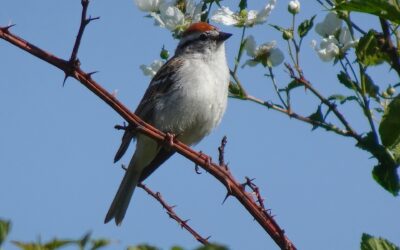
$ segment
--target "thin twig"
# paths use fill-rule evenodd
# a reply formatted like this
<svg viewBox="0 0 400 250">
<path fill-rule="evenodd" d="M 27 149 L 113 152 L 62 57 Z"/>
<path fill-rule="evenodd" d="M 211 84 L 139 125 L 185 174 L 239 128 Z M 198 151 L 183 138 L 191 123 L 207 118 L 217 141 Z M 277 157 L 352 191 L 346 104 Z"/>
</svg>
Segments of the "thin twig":
<svg viewBox="0 0 400 250">
<path fill-rule="evenodd" d="M 227 166 L 225 162 L 225 155 L 224 157 L 225 151 L 225 147 L 227 143 L 227 136 L 224 136 L 221 141 L 221 145 L 218 147 L 219 157 L 219 165 L 224 167 L 227 168 Z"/>
<path fill-rule="evenodd" d="M 92 17 L 87 18 L 87 10 L 89 5 L 89 1 L 91 0 L 81 0 L 82 9 L 80 26 L 79 29 L 69 61 L 71 62 L 75 62 L 77 59 L 77 57 L 81 42 L 83 35 L 84 32 L 86 27 L 91 21 L 99 19 L 99 17 L 91 18 Z"/>
<path fill-rule="evenodd" d="M 362 142 L 362 136 L 355 132 L 355 131 L 347 121 L 343 115 L 338 110 L 335 104 L 333 103 L 332 103 L 321 94 L 320 94 L 318 90 L 314 88 L 308 80 L 304 78 L 304 76 L 297 77 L 289 64 L 285 63 L 285 65 L 289 72 L 291 78 L 302 84 L 308 89 L 324 104 L 331 110 L 343 125 L 350 134 L 351 136 L 357 140 L 357 142 Z"/>
<path fill-rule="evenodd" d="M 271 78 L 275 92 L 278 96 L 278 97 L 282 104 L 286 109 L 288 109 L 288 105 L 284 100 L 280 92 L 276 82 L 274 73 L 273 72 L 272 67 L 269 66 L 268 68 L 269 72 L 269 75 Z"/>
<path fill-rule="evenodd" d="M 341 129 L 336 126 L 332 124 L 320 121 L 315 120 L 308 117 L 303 116 L 294 112 L 290 109 L 285 109 L 278 105 L 267 101 L 265 101 L 251 95 L 247 95 L 247 96 L 243 98 L 239 98 L 237 99 L 243 100 L 247 100 L 264 106 L 268 108 L 279 112 L 285 114 L 291 118 L 307 123 L 314 126 L 321 127 L 329 131 L 333 131 L 337 134 L 348 137 L 353 137 L 353 134 L 351 132 L 344 129 Z M 232 98 L 237 98 L 234 96 L 232 96 Z"/>
<path fill-rule="evenodd" d="M 182 228 L 186 229 L 189 233 L 193 235 L 193 237 L 201 243 L 205 245 L 209 244 L 208 239 L 210 238 L 204 238 L 191 227 L 187 224 L 188 220 L 184 220 L 179 217 L 175 212 L 174 209 L 173 211 L 174 206 L 171 206 L 164 200 L 159 192 L 154 192 L 145 185 L 141 183 L 137 185 L 144 190 L 151 196 L 158 201 L 167 212 L 170 218 L 174 219 Z"/>
</svg>

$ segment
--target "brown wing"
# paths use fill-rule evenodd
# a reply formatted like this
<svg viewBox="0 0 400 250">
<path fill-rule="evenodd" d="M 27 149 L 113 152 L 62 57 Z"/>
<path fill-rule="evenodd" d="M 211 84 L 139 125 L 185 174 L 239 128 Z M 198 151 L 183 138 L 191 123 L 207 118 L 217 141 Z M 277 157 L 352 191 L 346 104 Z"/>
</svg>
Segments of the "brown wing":
<svg viewBox="0 0 400 250">
<path fill-rule="evenodd" d="M 172 57 L 171 59 L 164 64 L 153 78 L 148 87 L 142 99 L 135 112 L 135 114 L 142 118 L 146 122 L 153 125 L 154 114 L 154 107 L 157 99 L 166 94 L 171 88 L 175 79 L 175 74 L 178 68 L 180 68 L 182 64 L 182 59 L 176 57 Z M 121 144 L 114 158 L 114 162 L 119 161 L 125 153 L 129 146 L 131 141 L 135 139 L 136 135 L 132 126 L 130 124 L 124 133 Z"/>
<path fill-rule="evenodd" d="M 175 80 L 175 75 L 177 70 L 182 66 L 183 62 L 181 58 L 173 57 L 165 64 L 164 64 L 153 78 L 148 87 L 142 99 L 135 112 L 138 116 L 142 118 L 146 122 L 152 124 L 154 119 L 153 114 L 153 109 L 158 98 L 159 98 L 168 93 Z"/>
</svg>

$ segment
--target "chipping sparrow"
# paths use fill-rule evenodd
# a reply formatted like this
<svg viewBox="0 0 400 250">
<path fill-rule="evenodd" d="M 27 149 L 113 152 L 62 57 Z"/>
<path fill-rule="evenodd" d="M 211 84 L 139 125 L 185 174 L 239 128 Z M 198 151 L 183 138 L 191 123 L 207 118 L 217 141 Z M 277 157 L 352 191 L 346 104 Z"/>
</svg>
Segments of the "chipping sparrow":
<svg viewBox="0 0 400 250">
<path fill-rule="evenodd" d="M 191 25 L 184 33 L 176 49 L 175 54 L 167 63 L 162 66 L 150 83 L 148 88 L 135 112 L 142 119 L 162 131 L 170 133 L 183 143 L 190 145 L 198 142 L 212 131 L 220 122 L 227 105 L 228 87 L 230 76 L 225 54 L 224 41 L 229 38 L 232 34 L 222 32 L 213 26 L 202 22 Z M 161 146 L 155 141 L 143 134 L 135 133 L 133 127 L 128 128 L 123 135 L 121 145 L 113 161 L 118 161 L 125 152 L 133 139 L 137 139 L 136 150 L 130 162 L 127 170 L 105 219 L 105 224 L 114 218 L 117 225 L 121 223 L 128 207 L 130 200 L 136 185 L 145 179 L 175 152 Z"/>
</svg>

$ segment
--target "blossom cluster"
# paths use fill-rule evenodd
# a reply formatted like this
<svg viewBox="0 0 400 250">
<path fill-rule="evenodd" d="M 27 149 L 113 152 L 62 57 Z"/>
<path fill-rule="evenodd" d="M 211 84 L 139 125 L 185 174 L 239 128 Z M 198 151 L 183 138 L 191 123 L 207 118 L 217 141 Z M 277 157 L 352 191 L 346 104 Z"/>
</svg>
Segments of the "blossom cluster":
<svg viewBox="0 0 400 250">
<path fill-rule="evenodd" d="M 322 38 L 322 39 L 318 47 L 316 39 L 312 41 L 311 45 L 315 50 L 322 61 L 330 61 L 341 56 L 345 54 L 347 50 L 356 45 L 357 41 L 353 39 L 348 28 L 346 27 L 342 27 L 342 21 L 334 12 L 330 12 L 321 23 L 318 23 L 315 28 L 315 30 Z"/>
<path fill-rule="evenodd" d="M 219 9 L 214 12 L 211 18 L 212 21 L 223 24 L 229 26 L 238 26 L 236 27 L 250 26 L 250 27 L 257 24 L 261 24 L 265 23 L 267 18 L 275 7 L 276 3 L 276 0 L 271 0 L 260 10 L 245 10 L 234 12 L 228 7 L 223 6 Z"/>
</svg>

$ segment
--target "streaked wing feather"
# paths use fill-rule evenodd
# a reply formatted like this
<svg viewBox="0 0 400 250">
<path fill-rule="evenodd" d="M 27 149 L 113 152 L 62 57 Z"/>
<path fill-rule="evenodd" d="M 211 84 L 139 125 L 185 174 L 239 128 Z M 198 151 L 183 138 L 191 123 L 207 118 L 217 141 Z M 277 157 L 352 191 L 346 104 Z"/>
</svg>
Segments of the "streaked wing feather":
<svg viewBox="0 0 400 250">
<path fill-rule="evenodd" d="M 175 75 L 177 71 L 183 63 L 182 59 L 177 57 L 172 57 L 168 62 L 164 64 L 153 78 L 151 82 L 135 112 L 141 118 L 146 122 L 153 124 L 153 115 L 155 103 L 157 99 L 166 94 L 170 91 L 173 84 L 175 80 Z"/>
<path fill-rule="evenodd" d="M 168 62 L 164 64 L 153 78 L 149 85 L 142 99 L 135 112 L 135 114 L 142 118 L 146 122 L 153 125 L 154 114 L 153 116 L 154 110 L 153 109 L 158 98 L 166 94 L 171 88 L 175 79 L 175 74 L 177 70 L 182 64 L 182 59 L 176 57 L 172 57 Z M 130 144 L 130 142 L 136 138 L 136 134 L 133 132 L 131 124 L 129 125 L 122 138 L 121 144 L 114 158 L 114 162 L 117 162 L 124 155 Z"/>
</svg>

